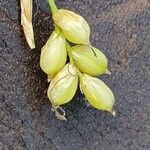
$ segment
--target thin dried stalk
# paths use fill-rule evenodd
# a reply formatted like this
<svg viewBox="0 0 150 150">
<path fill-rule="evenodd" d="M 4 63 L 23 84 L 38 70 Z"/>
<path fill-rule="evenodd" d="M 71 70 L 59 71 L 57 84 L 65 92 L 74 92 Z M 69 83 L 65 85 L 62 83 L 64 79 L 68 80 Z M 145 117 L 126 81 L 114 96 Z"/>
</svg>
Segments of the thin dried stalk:
<svg viewBox="0 0 150 150">
<path fill-rule="evenodd" d="M 34 49 L 35 47 L 34 35 L 32 23 L 32 12 L 33 4 L 32 0 L 20 0 L 21 8 L 21 24 L 23 27 L 25 36 L 28 43 L 31 49 Z"/>
</svg>

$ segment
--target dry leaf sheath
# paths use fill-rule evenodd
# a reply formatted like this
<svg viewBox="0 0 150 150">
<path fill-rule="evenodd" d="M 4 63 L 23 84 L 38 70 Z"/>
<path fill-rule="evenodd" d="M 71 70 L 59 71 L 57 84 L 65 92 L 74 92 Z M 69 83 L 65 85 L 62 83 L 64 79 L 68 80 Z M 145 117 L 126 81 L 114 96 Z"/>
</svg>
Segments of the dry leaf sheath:
<svg viewBox="0 0 150 150">
<path fill-rule="evenodd" d="M 28 43 L 31 49 L 34 49 L 35 47 L 34 36 L 32 22 L 32 7 L 33 3 L 32 0 L 20 0 L 21 6 L 21 24 L 23 27 L 25 36 Z"/>
</svg>

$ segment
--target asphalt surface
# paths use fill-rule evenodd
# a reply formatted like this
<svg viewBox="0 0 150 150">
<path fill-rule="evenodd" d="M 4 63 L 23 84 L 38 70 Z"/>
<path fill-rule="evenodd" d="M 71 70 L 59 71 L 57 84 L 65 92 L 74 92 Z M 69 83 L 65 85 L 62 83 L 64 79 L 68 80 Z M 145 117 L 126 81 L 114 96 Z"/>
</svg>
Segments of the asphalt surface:
<svg viewBox="0 0 150 150">
<path fill-rule="evenodd" d="M 62 107 L 66 110 L 68 121 L 64 122 L 57 120 L 51 110 L 51 105 L 46 95 L 48 85 L 46 81 L 46 76 L 40 68 L 39 64 L 40 50 L 52 32 L 53 28 L 53 24 L 46 0 L 38 0 L 34 1 L 34 25 L 36 45 L 36 50 L 30 50 L 26 42 L 20 22 L 20 9 L 19 0 L 0 0 L 0 150 L 150 150 L 150 7 L 148 0 L 56 0 L 59 7 L 72 10 L 83 16 L 89 22 L 92 31 L 91 40 L 92 44 L 103 51 L 107 56 L 109 60 L 109 67 L 112 72 L 111 76 L 106 75 L 99 77 L 111 87 L 115 94 L 116 100 L 116 104 L 115 108 L 118 115 L 115 118 L 108 113 L 99 111 L 88 106 L 88 108 L 83 95 L 78 92 L 72 102 Z"/>
</svg>

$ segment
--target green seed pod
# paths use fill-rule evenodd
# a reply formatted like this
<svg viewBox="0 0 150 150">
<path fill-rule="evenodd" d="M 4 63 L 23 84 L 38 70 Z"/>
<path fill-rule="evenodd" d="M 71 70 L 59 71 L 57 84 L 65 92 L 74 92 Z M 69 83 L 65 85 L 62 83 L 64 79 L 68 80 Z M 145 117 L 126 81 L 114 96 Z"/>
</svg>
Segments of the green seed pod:
<svg viewBox="0 0 150 150">
<path fill-rule="evenodd" d="M 80 44 L 89 44 L 90 28 L 88 24 L 85 20 L 84 18 L 77 14 L 71 11 L 69 11 L 64 9 L 60 9 L 54 13 L 53 16 L 54 21 L 56 25 L 58 25 L 61 29 L 63 33 L 63 34 L 67 40 L 73 43 Z"/>
<path fill-rule="evenodd" d="M 43 48 L 42 48 L 40 60 L 40 65 L 43 71 L 50 77 L 54 76 L 59 70 L 63 68 L 66 62 L 67 56 L 66 43 L 65 39 L 62 35 L 61 33 L 57 33 L 54 31 Z"/>
<path fill-rule="evenodd" d="M 72 99 L 75 94 L 77 89 L 78 81 L 77 71 L 74 65 L 70 64 L 67 64 L 63 69 L 59 71 L 57 75 L 52 79 L 49 87 L 48 90 L 47 95 L 48 93 L 48 98 L 49 98 L 53 106 L 59 106 L 68 103 Z"/>
<path fill-rule="evenodd" d="M 86 98 L 91 105 L 96 108 L 100 110 L 106 111 L 110 111 L 114 115 L 115 112 L 113 112 L 113 106 L 115 102 L 115 99 L 113 94 L 109 87 L 102 81 L 97 78 L 84 74 L 81 76 L 80 77 L 80 87 Z"/>
<path fill-rule="evenodd" d="M 108 73 L 107 66 L 107 59 L 105 55 L 99 50 L 95 48 L 87 46 L 82 45 L 79 45 L 72 47 L 71 51 L 71 55 L 75 63 L 75 64 L 81 72 L 94 76 L 97 76 L 101 74 Z"/>
</svg>

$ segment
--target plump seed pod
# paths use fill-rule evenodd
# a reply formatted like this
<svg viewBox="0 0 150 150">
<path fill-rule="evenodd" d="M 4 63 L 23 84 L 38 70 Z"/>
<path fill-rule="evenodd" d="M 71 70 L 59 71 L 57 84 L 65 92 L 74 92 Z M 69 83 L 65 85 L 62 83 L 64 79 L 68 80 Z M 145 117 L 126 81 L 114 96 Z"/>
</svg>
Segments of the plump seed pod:
<svg viewBox="0 0 150 150">
<path fill-rule="evenodd" d="M 80 87 L 86 98 L 91 105 L 96 108 L 100 110 L 108 111 L 112 112 L 113 110 L 113 106 L 115 102 L 115 99 L 113 94 L 109 87 L 102 81 L 97 78 L 84 74 L 81 76 L 80 77 Z"/>
<path fill-rule="evenodd" d="M 59 106 L 67 103 L 72 99 L 75 94 L 77 89 L 78 81 L 77 71 L 74 65 L 70 64 L 67 64 L 63 69 L 59 71 L 57 75 L 53 78 L 48 89 L 47 95 L 48 93 L 48 98 L 49 98 L 53 106 Z"/>
<path fill-rule="evenodd" d="M 107 66 L 107 59 L 105 55 L 99 50 L 93 47 L 86 46 L 82 45 L 78 45 L 73 47 L 72 47 L 71 51 L 71 55 L 76 65 L 81 72 L 94 76 L 97 76 L 101 74 L 108 73 Z"/>
<path fill-rule="evenodd" d="M 40 65 L 43 71 L 50 77 L 54 76 L 59 70 L 63 68 L 66 62 L 67 56 L 66 43 L 65 39 L 62 35 L 61 33 L 57 33 L 54 31 L 43 48 L 42 48 L 40 60 Z"/>
<path fill-rule="evenodd" d="M 77 14 L 71 11 L 69 11 L 64 9 L 60 9 L 54 13 L 53 16 L 54 21 L 56 25 L 58 25 L 61 29 L 63 33 L 63 34 L 67 40 L 73 43 L 80 44 L 89 44 L 90 28 L 88 24 L 85 20 L 84 18 Z"/>
</svg>

